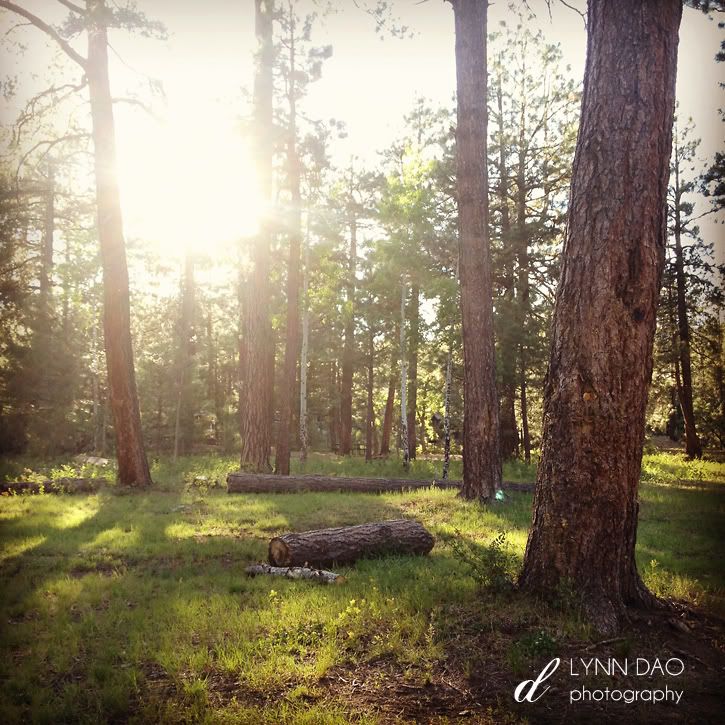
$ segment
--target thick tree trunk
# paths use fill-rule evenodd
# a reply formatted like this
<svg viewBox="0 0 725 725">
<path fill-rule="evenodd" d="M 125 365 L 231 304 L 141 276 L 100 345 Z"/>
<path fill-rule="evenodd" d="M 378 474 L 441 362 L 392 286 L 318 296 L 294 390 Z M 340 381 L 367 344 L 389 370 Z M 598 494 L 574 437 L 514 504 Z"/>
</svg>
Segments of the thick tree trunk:
<svg viewBox="0 0 725 725">
<path fill-rule="evenodd" d="M 390 454 L 390 444 L 392 432 L 394 412 L 395 389 L 397 384 L 395 351 L 394 348 L 391 357 L 390 376 L 383 421 L 382 433 L 380 447 L 380 456 L 386 456 Z"/>
<path fill-rule="evenodd" d="M 410 334 L 408 380 L 408 404 L 407 408 L 408 450 L 410 459 L 416 459 L 417 437 L 417 420 L 416 416 L 418 403 L 418 357 L 420 338 L 420 287 L 416 284 L 411 286 L 410 310 Z"/>
<path fill-rule="evenodd" d="M 665 208 L 674 103 L 678 34 L 682 6 L 680 0 L 596 0 L 588 5 L 588 45 L 580 128 L 575 157 L 562 271 L 555 307 L 549 368 L 545 388 L 542 462 L 539 466 L 532 523 L 520 582 L 524 589 L 554 596 L 563 584 L 577 592 L 593 625 L 602 633 L 615 632 L 626 605 L 652 605 L 655 601 L 639 578 L 634 557 L 638 508 L 637 497 L 658 293 L 665 257 L 666 220 Z"/>
<path fill-rule="evenodd" d="M 357 223 L 354 215 L 350 220 L 350 242 L 348 267 L 347 297 L 345 315 L 345 335 L 343 351 L 340 405 L 340 455 L 349 455 L 352 450 L 352 392 L 354 365 L 355 296 L 355 289 L 357 261 Z M 351 171 L 351 190 L 352 188 L 352 169 Z"/>
<path fill-rule="evenodd" d="M 270 311 L 269 273 L 272 221 L 269 217 L 260 220 L 260 228 L 253 242 L 251 253 L 252 270 L 244 291 L 243 316 L 243 340 L 240 358 L 241 466 L 245 469 L 263 472 L 271 470 L 270 461 L 273 386 L 274 380 L 274 350 Z M 274 54 L 272 33 L 273 3 L 269 0 L 255 0 L 255 30 L 259 46 L 258 65 L 254 83 L 255 159 L 260 195 L 263 200 L 271 205 L 272 198 L 273 116 L 273 76 Z"/>
<path fill-rule="evenodd" d="M 457 183 L 460 247 L 460 272 L 464 359 L 464 418 L 463 451 L 464 482 L 462 495 L 468 499 L 478 498 L 486 500 L 493 497 L 501 482 L 501 469 L 498 400 L 496 388 L 491 269 L 488 235 L 487 120 L 487 74 L 486 37 L 487 3 L 483 0 L 452 0 L 455 18 L 457 90 L 457 129 L 456 133 Z"/>
<path fill-rule="evenodd" d="M 406 471 L 409 467 L 410 456 L 409 455 L 409 442 L 407 422 L 407 372 L 405 320 L 405 310 L 407 291 L 407 286 L 404 281 L 401 286 L 400 353 L 400 365 L 401 371 L 400 375 L 401 385 L 401 441 L 403 452 L 403 467 Z"/>
<path fill-rule="evenodd" d="M 687 284 L 684 266 L 682 239 L 682 221 L 681 214 L 682 192 L 680 184 L 680 170 L 679 149 L 675 138 L 674 168 L 675 178 L 674 215 L 675 269 L 677 300 L 677 331 L 678 337 L 677 352 L 681 373 L 681 385 L 677 387 L 680 394 L 680 403 L 685 424 L 685 439 L 687 456 L 691 458 L 702 458 L 702 449 L 696 429 L 693 400 L 690 343 L 690 330 L 687 312 L 686 291 Z"/>
<path fill-rule="evenodd" d="M 288 96 L 289 110 L 289 125 L 287 155 L 290 191 L 291 195 L 289 222 L 289 255 L 286 284 L 287 294 L 287 320 L 280 416 L 275 454 L 275 472 L 287 476 L 290 471 L 290 450 L 296 397 L 297 364 L 299 356 L 300 340 L 300 257 L 302 232 L 301 224 L 300 163 L 297 149 L 296 98 L 295 17 L 294 10 L 290 8 L 289 55 L 290 60 Z"/>
<path fill-rule="evenodd" d="M 119 192 L 117 182 L 114 119 L 108 72 L 108 47 L 104 4 L 102 0 L 88 0 L 87 9 L 89 17 L 87 75 L 90 96 L 95 167 L 98 226 L 103 274 L 104 316 L 104 335 L 111 405 L 113 415 L 119 480 L 122 484 L 141 487 L 150 485 L 151 478 L 143 441 L 134 367 L 130 323 L 129 285 Z"/>
<path fill-rule="evenodd" d="M 286 534 L 272 539 L 269 546 L 269 563 L 278 566 L 322 566 L 334 564 L 350 564 L 362 558 L 380 557 L 387 555 L 425 555 L 433 548 L 434 538 L 419 522 L 408 519 L 400 519 L 359 525 Z"/>
</svg>

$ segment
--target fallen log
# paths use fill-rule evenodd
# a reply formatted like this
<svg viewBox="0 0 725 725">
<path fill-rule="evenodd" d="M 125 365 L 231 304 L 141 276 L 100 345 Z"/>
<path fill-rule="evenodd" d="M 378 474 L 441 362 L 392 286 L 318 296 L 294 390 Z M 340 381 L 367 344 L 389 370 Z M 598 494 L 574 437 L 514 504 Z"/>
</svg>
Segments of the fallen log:
<svg viewBox="0 0 725 725">
<path fill-rule="evenodd" d="M 346 581 L 345 577 L 333 572 L 309 567 L 289 566 L 282 567 L 265 564 L 257 564 L 246 567 L 245 571 L 248 576 L 265 575 L 280 576 L 292 579 L 305 579 L 314 580 L 326 584 L 341 584 Z"/>
<path fill-rule="evenodd" d="M 227 493 L 293 493 L 309 491 L 314 492 L 356 492 L 367 493 L 400 492 L 432 487 L 450 489 L 460 489 L 461 481 L 435 479 L 427 480 L 323 476 L 306 474 L 294 476 L 233 472 L 227 475 Z M 503 489 L 511 491 L 533 492 L 535 484 L 503 481 Z"/>
<path fill-rule="evenodd" d="M 409 519 L 399 519 L 353 526 L 322 529 L 298 533 L 289 533 L 271 540 L 269 546 L 269 563 L 276 566 L 300 566 L 305 565 L 324 566 L 332 564 L 348 564 L 362 558 L 369 558 L 392 554 L 407 555 L 425 555 L 432 549 L 434 542 L 432 535 L 417 521 Z"/>
<path fill-rule="evenodd" d="M 66 493 L 93 493 L 98 491 L 101 486 L 109 482 L 104 478 L 60 478 L 38 482 L 31 481 L 9 482 L 3 482 L 0 486 L 0 494 L 30 494 L 51 493 L 55 494 Z"/>
</svg>

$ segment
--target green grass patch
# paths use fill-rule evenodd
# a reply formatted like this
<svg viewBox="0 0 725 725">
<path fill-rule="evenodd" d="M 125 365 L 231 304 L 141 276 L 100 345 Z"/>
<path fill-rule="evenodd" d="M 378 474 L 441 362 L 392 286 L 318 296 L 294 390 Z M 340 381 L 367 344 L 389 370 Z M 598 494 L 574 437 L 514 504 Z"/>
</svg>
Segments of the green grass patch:
<svg viewBox="0 0 725 725">
<path fill-rule="evenodd" d="M 467 552 L 484 552 L 501 531 L 514 569 L 521 565 L 531 513 L 531 495 L 511 494 L 505 503 L 485 507 L 458 499 L 453 491 L 430 489 L 402 494 L 229 495 L 213 484 L 236 466 L 233 458 L 205 456 L 153 463 L 154 489 L 134 495 L 117 495 L 112 488 L 83 496 L 25 495 L 0 499 L 0 621 L 3 652 L 0 669 L 4 689 L 0 712 L 0 722 L 108 722 L 116 720 L 175 722 L 308 723 L 378 722 L 375 708 L 355 707 L 324 684 L 332 674 L 351 668 L 393 667 L 412 685 L 424 685 L 453 652 L 474 671 L 478 656 L 468 643 L 483 636 L 513 677 L 531 656 L 547 656 L 556 643 L 571 638 L 586 639 L 592 635 L 574 611 L 550 610 L 505 591 L 482 589 L 474 571 L 456 553 L 454 539 L 464 542 Z M 641 490 L 641 512 L 637 556 L 646 583 L 660 595 L 676 597 L 721 613 L 725 612 L 722 538 L 725 488 L 677 485 L 677 478 L 693 479 L 691 464 L 657 455 L 644 462 L 650 467 Z M 266 577 L 247 579 L 242 571 L 247 564 L 265 558 L 269 537 L 282 532 L 407 516 L 417 518 L 436 535 L 437 544 L 428 558 L 392 557 L 340 569 L 347 584 L 330 587 Z M 305 469 L 340 475 L 403 476 L 397 460 L 370 463 L 315 454 Z M 437 477 L 440 461 L 415 461 L 407 475 L 417 478 Z M 521 465 L 507 468 L 506 477 L 533 480 L 532 470 Z M 71 464 L 66 461 L 31 470 L 43 476 Z M 707 480 L 723 480 L 723 467 L 705 470 Z M 654 470 L 665 473 L 658 482 L 648 479 Z M 379 670 L 381 692 L 385 686 L 384 670 Z M 190 485 L 203 475 L 207 485 Z M 456 460 L 451 474 L 461 475 Z"/>
</svg>

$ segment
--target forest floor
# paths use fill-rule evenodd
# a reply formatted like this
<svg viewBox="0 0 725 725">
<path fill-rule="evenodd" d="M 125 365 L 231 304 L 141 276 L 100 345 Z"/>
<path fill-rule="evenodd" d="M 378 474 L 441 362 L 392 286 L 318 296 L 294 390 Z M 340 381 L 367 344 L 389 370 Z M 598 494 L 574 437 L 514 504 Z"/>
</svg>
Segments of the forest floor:
<svg viewBox="0 0 725 725">
<path fill-rule="evenodd" d="M 531 494 L 515 493 L 487 508 L 458 499 L 454 491 L 432 489 L 400 494 L 332 494 L 228 495 L 223 485 L 226 473 L 235 468 L 235 458 L 202 456 L 153 463 L 154 488 L 134 495 L 110 487 L 91 495 L 25 495 L 0 498 L 0 722 L 142 722 L 319 723 L 720 722 L 722 676 L 725 666 L 725 543 L 725 465 L 686 461 L 679 455 L 655 453 L 645 456 L 637 552 L 639 570 L 650 589 L 675 603 L 669 610 L 634 617 L 618 639 L 601 642 L 578 611 L 575 592 L 563 591 L 556 606 L 536 602 L 505 586 L 486 588 L 480 572 L 496 567 L 512 577 L 522 560 L 530 517 Z M 338 587 L 243 574 L 246 564 L 265 559 L 269 537 L 284 532 L 401 517 L 415 517 L 435 534 L 436 544 L 429 557 L 370 560 L 338 569 L 347 581 Z M 571 702 L 574 688 L 625 691 L 675 690 L 683 692 L 680 703 Z M 315 454 L 305 470 L 343 475 L 401 475 L 398 461 L 372 463 Z M 92 467 L 18 459 L 4 464 L 3 478 L 93 475 Z M 545 684 L 552 687 L 537 703 L 516 703 L 512 694 L 518 682 L 535 677 L 555 657 L 561 658 L 561 666 Z M 633 674 L 638 657 L 648 664 L 680 659 L 686 668 L 680 676 Z M 630 673 L 581 677 L 582 661 L 629 663 Z M 416 478 L 437 477 L 440 461 L 415 461 L 408 475 Z M 508 480 L 534 480 L 534 468 L 515 463 L 504 470 Z"/>
</svg>

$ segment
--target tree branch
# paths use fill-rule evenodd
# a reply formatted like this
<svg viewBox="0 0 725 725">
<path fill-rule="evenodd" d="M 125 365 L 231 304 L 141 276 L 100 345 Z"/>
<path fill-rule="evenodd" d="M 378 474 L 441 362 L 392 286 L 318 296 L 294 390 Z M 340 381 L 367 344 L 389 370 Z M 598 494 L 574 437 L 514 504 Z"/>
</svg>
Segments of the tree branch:
<svg viewBox="0 0 725 725">
<path fill-rule="evenodd" d="M 55 29 L 34 14 L 12 2 L 5 0 L 0 0 L 0 8 L 3 8 L 23 17 L 44 33 L 54 40 L 65 54 L 85 70 L 87 65 L 87 60 L 73 49 L 68 42 L 61 37 Z"/>
<path fill-rule="evenodd" d="M 56 0 L 63 5 L 71 11 L 76 13 L 80 15 L 86 15 L 86 11 L 82 8 L 76 5 L 68 0 Z"/>
</svg>

